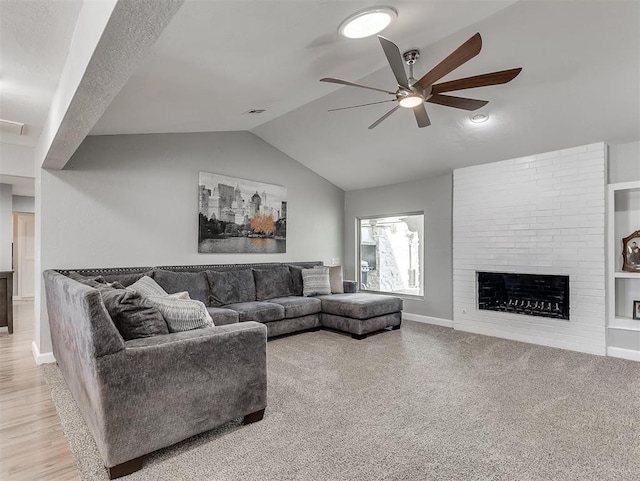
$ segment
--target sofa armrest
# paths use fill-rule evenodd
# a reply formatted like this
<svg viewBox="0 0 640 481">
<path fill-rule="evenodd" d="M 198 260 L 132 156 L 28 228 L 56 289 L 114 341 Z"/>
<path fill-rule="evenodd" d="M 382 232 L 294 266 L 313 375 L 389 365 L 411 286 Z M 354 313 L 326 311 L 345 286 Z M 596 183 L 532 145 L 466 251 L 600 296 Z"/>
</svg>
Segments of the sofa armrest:
<svg viewBox="0 0 640 481">
<path fill-rule="evenodd" d="M 124 350 L 98 359 L 99 384 L 102 388 L 102 412 L 104 431 L 100 440 L 94 435 L 105 460 L 110 467 L 172 444 L 230 421 L 265 408 L 267 400 L 266 347 L 267 328 L 263 325 L 255 322 L 240 323 L 127 341 Z"/>
<path fill-rule="evenodd" d="M 354 293 L 358 292 L 358 286 L 357 281 L 345 280 L 343 280 L 343 283 L 344 293 Z"/>
</svg>

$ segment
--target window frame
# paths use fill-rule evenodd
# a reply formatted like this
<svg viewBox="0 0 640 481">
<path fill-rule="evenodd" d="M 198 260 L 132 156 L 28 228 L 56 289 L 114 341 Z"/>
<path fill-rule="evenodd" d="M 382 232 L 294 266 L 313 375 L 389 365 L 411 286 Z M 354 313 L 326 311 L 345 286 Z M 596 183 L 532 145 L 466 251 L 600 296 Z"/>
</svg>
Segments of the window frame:
<svg viewBox="0 0 640 481">
<path fill-rule="evenodd" d="M 424 300 L 425 296 L 424 291 L 424 265 L 425 251 L 424 247 L 425 217 L 424 211 L 411 211 L 407 212 L 370 215 L 356 216 L 356 260 L 355 264 L 356 270 L 356 277 L 358 285 L 358 291 L 404 298 L 411 300 Z M 366 289 L 362 288 L 361 250 L 362 242 L 362 227 L 361 223 L 363 220 L 380 219 L 395 217 L 417 216 L 422 215 L 422 223 L 423 239 L 419 247 L 420 271 L 420 283 L 422 290 L 422 294 L 414 295 L 416 294 L 398 293 Z"/>
</svg>

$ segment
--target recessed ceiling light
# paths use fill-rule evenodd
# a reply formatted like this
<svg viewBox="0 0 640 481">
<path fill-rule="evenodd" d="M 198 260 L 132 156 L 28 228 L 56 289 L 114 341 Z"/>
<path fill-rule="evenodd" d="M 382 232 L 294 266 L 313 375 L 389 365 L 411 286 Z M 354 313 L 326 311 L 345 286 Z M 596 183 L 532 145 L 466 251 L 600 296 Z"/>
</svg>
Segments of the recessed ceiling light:
<svg viewBox="0 0 640 481">
<path fill-rule="evenodd" d="M 374 35 L 385 29 L 391 22 L 397 18 L 397 12 L 394 8 L 386 6 L 372 7 L 362 10 L 351 15 L 341 23 L 338 30 L 340 35 L 349 38 L 362 38 Z"/>
<path fill-rule="evenodd" d="M 489 115 L 481 113 L 480 114 L 476 114 L 470 117 L 470 120 L 475 123 L 482 123 L 486 122 L 489 118 Z"/>
<path fill-rule="evenodd" d="M 416 94 L 412 95 L 411 95 L 401 98 L 399 101 L 399 105 L 404 108 L 414 108 L 421 104 L 424 100 L 420 95 Z"/>
</svg>

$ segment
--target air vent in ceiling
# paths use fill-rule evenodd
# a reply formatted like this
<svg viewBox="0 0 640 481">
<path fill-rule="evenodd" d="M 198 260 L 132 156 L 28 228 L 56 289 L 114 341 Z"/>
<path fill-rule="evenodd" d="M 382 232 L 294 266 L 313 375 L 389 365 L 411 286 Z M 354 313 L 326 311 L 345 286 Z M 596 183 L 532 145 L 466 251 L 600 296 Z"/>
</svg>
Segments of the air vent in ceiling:
<svg viewBox="0 0 640 481">
<path fill-rule="evenodd" d="M 24 124 L 16 122 L 0 119 L 0 132 L 5 133 L 9 133 L 19 135 L 23 135 L 24 131 Z"/>
</svg>

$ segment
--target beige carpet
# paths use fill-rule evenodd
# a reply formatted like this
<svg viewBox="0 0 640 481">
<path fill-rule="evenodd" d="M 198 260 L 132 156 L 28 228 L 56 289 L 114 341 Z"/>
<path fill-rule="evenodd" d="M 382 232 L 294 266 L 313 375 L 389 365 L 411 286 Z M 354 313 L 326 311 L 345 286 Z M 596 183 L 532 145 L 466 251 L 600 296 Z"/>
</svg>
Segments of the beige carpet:
<svg viewBox="0 0 640 481">
<path fill-rule="evenodd" d="M 142 470 L 122 480 L 476 480 L 640 480 L 640 364 L 477 335 L 406 321 L 401 330 L 374 335 L 360 342 L 334 332 L 320 331 L 276 339 L 268 343 L 269 404 L 263 421 L 246 427 L 234 423 L 150 455 Z M 107 480 L 92 439 L 55 365 L 42 366 L 83 480 Z"/>
</svg>

